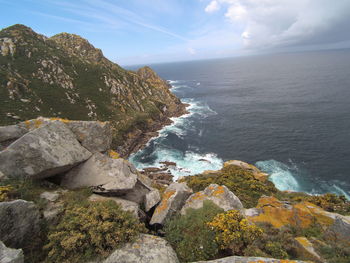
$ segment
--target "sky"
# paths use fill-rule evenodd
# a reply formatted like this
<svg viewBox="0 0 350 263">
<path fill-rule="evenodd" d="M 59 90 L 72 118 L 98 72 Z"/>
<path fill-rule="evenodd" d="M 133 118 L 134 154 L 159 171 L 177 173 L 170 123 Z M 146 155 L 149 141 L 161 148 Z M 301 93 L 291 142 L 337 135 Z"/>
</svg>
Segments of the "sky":
<svg viewBox="0 0 350 263">
<path fill-rule="evenodd" d="M 115 62 L 122 65 L 144 64 L 240 56 L 265 53 L 342 48 L 350 48 L 350 0 L 73 0 L 0 0 L 0 29 L 18 23 L 31 27 L 34 31 L 49 36 L 62 32 L 75 33 L 87 39 L 96 47 L 101 49 L 106 57 Z"/>
</svg>

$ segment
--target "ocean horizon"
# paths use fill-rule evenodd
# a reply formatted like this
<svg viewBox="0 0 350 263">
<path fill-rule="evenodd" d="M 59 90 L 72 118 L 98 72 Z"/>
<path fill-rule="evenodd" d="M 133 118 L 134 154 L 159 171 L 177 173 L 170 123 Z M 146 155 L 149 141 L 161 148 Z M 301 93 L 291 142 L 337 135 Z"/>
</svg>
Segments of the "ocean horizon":
<svg viewBox="0 0 350 263">
<path fill-rule="evenodd" d="M 145 148 L 130 156 L 129 160 L 139 169 L 150 167 L 161 167 L 161 162 L 168 161 L 177 163 L 176 167 L 170 167 L 170 172 L 177 178 L 181 176 L 194 175 L 207 170 L 219 170 L 225 161 L 235 159 L 254 164 L 263 171 L 270 174 L 270 179 L 279 190 L 301 191 L 313 194 L 331 192 L 344 195 L 350 200 L 350 180 L 347 167 L 350 163 L 350 50 L 328 50 L 296 53 L 276 54 L 197 61 L 168 63 L 150 65 L 162 78 L 167 79 L 172 86 L 172 91 L 185 103 L 189 104 L 188 114 L 173 119 L 173 123 L 160 130 L 159 136 L 151 139 Z M 128 69 L 137 69 L 134 65 Z"/>
</svg>

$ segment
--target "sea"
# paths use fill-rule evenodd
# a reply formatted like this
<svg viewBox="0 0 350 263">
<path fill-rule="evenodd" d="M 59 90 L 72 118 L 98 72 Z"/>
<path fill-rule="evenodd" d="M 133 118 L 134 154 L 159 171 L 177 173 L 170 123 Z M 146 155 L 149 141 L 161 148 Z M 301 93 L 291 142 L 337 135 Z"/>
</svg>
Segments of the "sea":
<svg viewBox="0 0 350 263">
<path fill-rule="evenodd" d="M 270 174 L 269 179 L 281 190 L 299 191 L 315 194 L 329 192 L 344 195 L 350 200 L 350 50 L 306 52 L 239 57 L 223 59 L 158 64 L 150 65 L 158 74 L 172 85 L 172 91 L 185 103 L 189 104 L 188 114 L 172 119 L 173 123 L 160 130 L 159 136 L 151 139 L 145 148 L 130 156 L 130 161 L 139 169 L 162 166 L 161 161 L 176 162 L 176 167 L 170 167 L 171 173 L 177 178 L 181 176 L 195 175 L 207 170 L 219 170 L 226 160 L 241 160 L 255 165 L 263 171 Z"/>
</svg>

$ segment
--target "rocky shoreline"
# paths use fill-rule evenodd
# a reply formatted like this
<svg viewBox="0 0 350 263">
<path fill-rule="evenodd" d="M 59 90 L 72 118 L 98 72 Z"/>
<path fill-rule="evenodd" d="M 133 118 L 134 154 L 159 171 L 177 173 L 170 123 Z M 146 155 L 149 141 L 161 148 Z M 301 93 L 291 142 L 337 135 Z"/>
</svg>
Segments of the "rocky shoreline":
<svg viewBox="0 0 350 263">
<path fill-rule="evenodd" d="M 170 119 L 174 117 L 179 117 L 189 113 L 186 108 L 190 105 L 180 102 L 177 106 L 175 110 L 165 112 L 163 116 L 162 116 L 157 120 L 147 126 L 144 130 L 136 129 L 126 135 L 126 138 L 122 146 L 118 146 L 116 150 L 122 158 L 128 158 L 131 154 L 136 152 L 144 148 L 150 139 L 158 136 L 161 129 L 168 125 L 172 124 L 174 122 Z"/>
</svg>

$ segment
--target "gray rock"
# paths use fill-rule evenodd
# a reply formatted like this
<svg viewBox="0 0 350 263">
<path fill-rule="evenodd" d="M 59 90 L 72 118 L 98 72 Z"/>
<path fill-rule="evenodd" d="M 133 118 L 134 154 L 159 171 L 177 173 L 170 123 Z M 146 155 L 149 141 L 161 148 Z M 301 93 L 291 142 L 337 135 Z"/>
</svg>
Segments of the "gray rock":
<svg viewBox="0 0 350 263">
<path fill-rule="evenodd" d="M 29 202 L 22 200 L 17 200 L 9 202 L 0 202 L 0 236 L 2 241 L 8 246 L 14 248 L 27 248 L 33 246 L 33 237 L 36 237 L 40 235 L 42 219 L 38 208 L 33 202 Z"/>
<path fill-rule="evenodd" d="M 23 263 L 24 261 L 24 257 L 22 249 L 17 249 L 7 248 L 0 240 L 0 263 Z"/>
<path fill-rule="evenodd" d="M 5 126 L 0 127 L 0 143 L 11 140 L 15 140 L 21 137 L 27 133 L 43 126 L 47 124 L 52 122 L 59 121 L 67 125 L 67 126 L 75 135 L 78 141 L 87 149 L 92 152 L 102 152 L 107 151 L 110 147 L 112 140 L 112 132 L 111 127 L 109 122 L 91 121 L 74 121 L 56 118 L 48 118 L 38 117 L 40 118 L 25 121 L 15 125 Z"/>
<path fill-rule="evenodd" d="M 48 201 L 53 202 L 57 201 L 57 200 L 60 196 L 61 195 L 60 191 L 54 191 L 50 192 L 46 191 L 47 192 L 44 192 L 40 194 L 40 198 L 44 199 Z"/>
<path fill-rule="evenodd" d="M 266 258 L 258 257 L 247 257 L 233 256 L 229 256 L 231 257 L 227 257 L 219 259 L 207 261 L 203 261 L 193 262 L 191 263 L 288 263 L 286 262 L 295 263 L 308 263 L 304 261 L 295 260 L 289 261 L 281 259 Z"/>
<path fill-rule="evenodd" d="M 18 125 L 11 125 L 9 126 L 0 126 L 0 142 L 2 142 L 10 140 L 14 140 L 19 138 L 26 134 L 29 131 L 26 128 Z"/>
<path fill-rule="evenodd" d="M 145 181 L 142 175 L 138 174 L 137 175 L 137 181 L 135 186 L 132 190 L 127 192 L 123 197 L 124 199 L 129 200 L 135 202 L 139 204 L 144 204 L 145 202 L 145 196 L 153 190 L 153 189 L 148 183 L 148 181 Z M 137 173 L 136 170 L 135 173 Z"/>
<path fill-rule="evenodd" d="M 107 197 L 95 194 L 94 194 L 89 197 L 89 201 L 104 201 L 111 200 L 118 204 L 122 209 L 122 210 L 131 212 L 138 219 L 141 214 L 138 204 L 134 202 L 122 199 L 123 198 L 113 197 Z"/>
<path fill-rule="evenodd" d="M 170 245 L 162 238 L 150 235 L 142 234 L 136 242 L 127 244 L 123 247 L 113 252 L 103 263 L 166 263 L 178 263 L 179 261 L 176 254 Z"/>
<path fill-rule="evenodd" d="M 191 195 L 187 200 L 181 211 L 181 214 L 186 214 L 186 210 L 190 208 L 197 209 L 202 208 L 204 201 L 208 200 L 211 201 L 225 211 L 236 209 L 234 210 L 242 210 L 243 206 L 241 202 L 237 196 L 233 193 L 225 186 L 220 186 L 216 184 L 211 184 L 203 191 L 198 192 Z"/>
<path fill-rule="evenodd" d="M 0 170 L 5 176 L 17 178 L 31 178 L 36 179 L 49 177 L 59 173 L 65 172 L 91 156 L 91 153 L 79 144 L 74 135 L 66 125 L 61 122 L 56 121 L 43 126 L 32 131 L 26 134 L 13 143 L 4 150 L 0 152 Z"/>
<path fill-rule="evenodd" d="M 61 185 L 69 189 L 74 189 L 84 187 L 92 187 L 94 192 L 99 193 L 109 193 L 122 194 L 133 189 L 137 181 L 137 175 L 133 172 L 134 170 L 130 163 L 122 159 L 112 159 L 100 153 L 95 153 L 88 161 L 74 168 L 66 174 L 64 176 L 61 182 Z"/>
<path fill-rule="evenodd" d="M 109 122 L 89 121 L 70 121 L 66 123 L 66 124 L 76 136 L 79 142 L 87 149 L 91 152 L 95 153 L 96 152 L 104 152 L 110 149 L 112 141 L 112 132 L 111 127 Z"/>
<path fill-rule="evenodd" d="M 184 183 L 177 183 L 175 182 L 170 185 L 165 191 L 161 202 L 156 208 L 152 216 L 150 223 L 151 225 L 156 224 L 164 224 L 165 220 L 169 218 L 173 215 L 178 211 L 180 211 L 188 197 L 192 194 L 192 190 Z"/>
<path fill-rule="evenodd" d="M 64 211 L 64 203 L 60 200 L 59 199 L 63 193 L 68 192 L 65 190 L 56 190 L 58 191 L 47 192 L 43 192 L 40 196 L 40 198 L 44 199 L 46 202 L 46 204 L 43 210 L 43 215 L 48 224 L 53 225 L 55 225 L 59 223 L 60 216 Z"/>
<path fill-rule="evenodd" d="M 328 232 L 340 239 L 350 242 L 350 216 L 347 216 L 337 215 L 333 224 L 332 224 L 328 230 Z"/>
<path fill-rule="evenodd" d="M 150 210 L 161 201 L 161 198 L 158 190 L 157 189 L 153 189 L 152 191 L 146 194 L 145 198 L 145 202 L 144 207 L 145 205 L 145 211 L 148 212 Z"/>
</svg>

